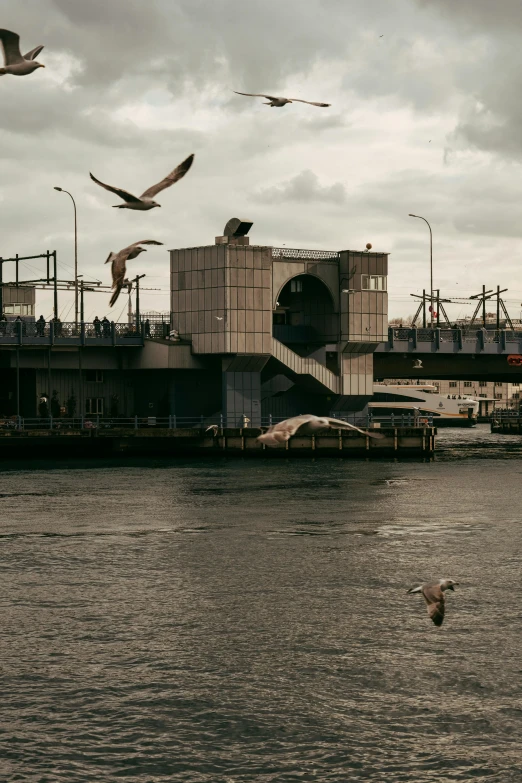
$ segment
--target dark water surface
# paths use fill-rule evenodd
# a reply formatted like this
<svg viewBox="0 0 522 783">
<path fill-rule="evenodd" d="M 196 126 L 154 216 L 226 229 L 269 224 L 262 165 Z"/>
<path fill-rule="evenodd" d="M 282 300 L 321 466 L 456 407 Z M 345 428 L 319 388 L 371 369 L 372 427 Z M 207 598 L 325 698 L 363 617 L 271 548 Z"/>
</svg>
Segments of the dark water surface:
<svg viewBox="0 0 522 783">
<path fill-rule="evenodd" d="M 443 431 L 436 462 L 372 462 L 329 459 L 105 462 L 3 465 L 0 475 L 0 545 L 2 567 L 0 661 L 0 780 L 46 783 L 125 781 L 257 782 L 278 781 L 500 781 L 521 781 L 522 647 L 520 590 L 522 479 L 522 437 L 490 435 L 483 426 L 474 431 Z M 404 594 L 409 585 L 443 575 L 462 583 L 448 598 L 446 621 L 440 630 L 430 623 L 421 597 Z"/>
</svg>

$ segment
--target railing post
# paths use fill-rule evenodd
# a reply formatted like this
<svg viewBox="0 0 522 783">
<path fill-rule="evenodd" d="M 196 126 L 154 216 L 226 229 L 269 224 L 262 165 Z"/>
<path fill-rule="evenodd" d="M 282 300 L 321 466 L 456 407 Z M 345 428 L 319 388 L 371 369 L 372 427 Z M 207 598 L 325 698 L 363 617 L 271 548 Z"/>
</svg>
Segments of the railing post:
<svg viewBox="0 0 522 783">
<path fill-rule="evenodd" d="M 85 344 L 86 337 L 85 328 L 85 323 L 82 321 L 80 324 L 80 343 L 83 347 Z"/>
<path fill-rule="evenodd" d="M 460 327 L 457 331 L 457 339 L 458 349 L 461 350 L 463 349 L 463 335 L 462 330 Z"/>
<path fill-rule="evenodd" d="M 138 417 L 139 416 L 135 415 L 134 420 L 134 428 L 137 429 L 138 429 Z"/>
<path fill-rule="evenodd" d="M 116 343 L 116 332 L 115 323 L 113 322 L 111 322 L 110 326 L 111 330 L 111 335 L 112 343 L 113 347 Z"/>
<path fill-rule="evenodd" d="M 418 328 L 414 327 L 410 329 L 410 335 L 412 342 L 413 348 L 416 349 L 417 347 L 417 329 Z"/>
<path fill-rule="evenodd" d="M 392 411 L 391 416 L 391 426 L 394 427 L 394 414 Z"/>
<path fill-rule="evenodd" d="M 394 328 L 390 326 L 388 328 L 388 342 L 391 348 L 393 349 L 394 345 Z"/>
<path fill-rule="evenodd" d="M 440 328 L 436 328 L 435 331 L 435 344 L 436 350 L 440 350 L 441 338 L 441 332 Z"/>
</svg>

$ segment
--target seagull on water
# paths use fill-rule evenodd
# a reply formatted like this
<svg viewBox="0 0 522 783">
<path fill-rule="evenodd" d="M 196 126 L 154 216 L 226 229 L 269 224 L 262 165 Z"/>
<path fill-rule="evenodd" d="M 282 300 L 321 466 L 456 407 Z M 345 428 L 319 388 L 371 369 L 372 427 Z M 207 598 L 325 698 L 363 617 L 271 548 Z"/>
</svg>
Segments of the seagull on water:
<svg viewBox="0 0 522 783">
<path fill-rule="evenodd" d="M 436 626 L 440 627 L 443 623 L 445 607 L 445 600 L 444 591 L 449 590 L 454 591 L 454 587 L 460 584 L 452 579 L 442 579 L 436 582 L 423 584 L 415 588 L 410 588 L 407 592 L 408 594 L 421 593 L 426 601 L 428 614 Z"/>
<path fill-rule="evenodd" d="M 326 429 L 347 429 L 354 430 L 375 439 L 379 439 L 385 437 L 380 433 L 369 432 L 339 419 L 328 417 L 318 417 L 314 415 L 308 414 L 290 418 L 269 427 L 266 433 L 259 436 L 256 440 L 269 446 L 276 446 L 287 441 L 299 431 L 302 434 L 313 434 L 318 431 Z"/>
<path fill-rule="evenodd" d="M 24 55 L 21 55 L 19 41 L 20 39 L 18 34 L 5 29 L 0 29 L 0 42 L 3 50 L 4 60 L 4 67 L 0 69 L 0 75 L 4 75 L 8 74 L 18 76 L 24 76 L 32 73 L 39 68 L 45 68 L 43 64 L 36 62 L 35 59 L 45 46 L 42 45 L 38 46 Z"/>
<path fill-rule="evenodd" d="M 158 193 L 174 184 L 186 174 L 192 165 L 194 158 L 194 154 L 191 154 L 168 175 L 160 182 L 150 187 L 138 197 L 122 189 L 105 184 L 100 181 L 90 172 L 90 176 L 92 180 L 105 189 L 114 193 L 124 200 L 125 204 L 114 205 L 115 208 L 124 208 L 145 211 L 162 206 L 153 199 Z"/>
<path fill-rule="evenodd" d="M 289 103 L 300 102 L 319 107 L 328 107 L 332 104 L 317 102 L 313 102 L 300 99 L 290 99 L 283 97 L 277 97 L 265 94 L 252 94 L 233 91 L 237 94 L 252 97 L 264 97 L 268 99 L 268 102 L 264 105 L 268 105 L 272 107 L 282 107 Z"/>
<path fill-rule="evenodd" d="M 423 364 L 421 359 L 415 359 L 413 362 L 413 367 L 414 369 L 418 369 L 423 368 Z"/>
<path fill-rule="evenodd" d="M 141 252 L 146 252 L 146 249 L 139 246 L 145 244 L 161 245 L 164 243 L 153 240 L 143 240 L 132 244 L 116 253 L 111 252 L 104 263 L 111 263 L 112 281 L 113 279 L 112 288 L 115 290 L 110 300 L 111 308 L 117 300 L 124 285 L 129 285 L 130 281 L 125 278 L 126 268 L 126 262 L 137 257 Z"/>
</svg>

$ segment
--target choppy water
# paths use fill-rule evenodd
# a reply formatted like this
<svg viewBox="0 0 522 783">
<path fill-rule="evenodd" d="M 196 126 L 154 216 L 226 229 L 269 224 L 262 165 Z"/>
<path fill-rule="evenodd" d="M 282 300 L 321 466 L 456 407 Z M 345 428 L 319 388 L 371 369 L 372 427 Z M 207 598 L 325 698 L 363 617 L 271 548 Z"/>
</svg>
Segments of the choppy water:
<svg viewBox="0 0 522 783">
<path fill-rule="evenodd" d="M 153 461 L 4 466 L 0 475 L 0 550 L 2 567 L 0 661 L 1 693 L 0 780 L 46 783 L 121 781 L 259 782 L 276 781 L 434 781 L 517 781 L 521 780 L 522 654 L 520 594 L 522 438 L 490 436 L 484 426 L 476 431 L 443 431 L 436 462 L 366 462 L 323 459 L 286 461 Z M 430 623 L 421 597 L 404 594 L 418 580 L 449 575 L 462 584 L 448 599 L 446 621 L 440 630 Z"/>
</svg>

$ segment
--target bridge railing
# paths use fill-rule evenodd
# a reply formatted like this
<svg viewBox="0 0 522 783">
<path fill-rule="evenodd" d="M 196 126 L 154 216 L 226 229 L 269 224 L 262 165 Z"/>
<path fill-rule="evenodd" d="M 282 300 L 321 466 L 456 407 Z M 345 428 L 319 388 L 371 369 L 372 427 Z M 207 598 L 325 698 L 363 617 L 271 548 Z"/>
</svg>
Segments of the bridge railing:
<svg viewBox="0 0 522 783">
<path fill-rule="evenodd" d="M 442 342 L 457 342 L 461 341 L 470 342 L 474 342 L 482 339 L 488 343 L 502 342 L 502 340 L 511 341 L 517 341 L 522 340 L 522 331 L 510 330 L 490 330 L 479 328 L 465 329 L 427 328 L 389 327 L 389 339 L 401 341 L 434 342 L 438 339 Z"/>
<path fill-rule="evenodd" d="M 82 323 L 54 321 L 45 322 L 13 321 L 0 321 L 0 344 L 25 345 L 51 345 L 63 343 L 69 345 L 92 345 L 96 343 L 104 345 L 128 345 L 131 339 L 133 345 L 143 345 L 143 335 L 136 326 L 123 323 L 114 323 L 107 320 L 96 323 Z"/>
<path fill-rule="evenodd" d="M 88 415 L 69 417 L 13 417 L 0 419 L 0 430 L 34 431 L 39 430 L 65 430 L 63 431 L 126 429 L 199 429 L 203 432 L 214 426 L 219 430 L 225 428 L 247 428 L 251 426 L 249 418 L 244 415 L 228 417 L 219 414 L 209 417 L 204 415 L 189 417 L 180 417 L 173 415 L 165 417 L 106 417 L 98 415 Z M 433 416 L 421 416 L 408 412 L 401 414 L 393 414 L 386 416 L 377 416 L 358 413 L 334 414 L 332 417 L 364 429 L 379 423 L 382 427 L 405 427 L 418 426 L 422 424 L 432 426 Z M 289 418 L 268 415 L 261 418 L 260 426 L 266 428 Z"/>
</svg>

